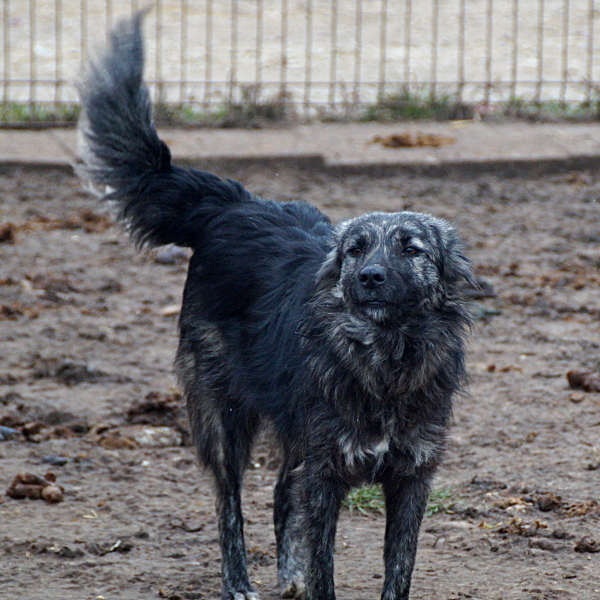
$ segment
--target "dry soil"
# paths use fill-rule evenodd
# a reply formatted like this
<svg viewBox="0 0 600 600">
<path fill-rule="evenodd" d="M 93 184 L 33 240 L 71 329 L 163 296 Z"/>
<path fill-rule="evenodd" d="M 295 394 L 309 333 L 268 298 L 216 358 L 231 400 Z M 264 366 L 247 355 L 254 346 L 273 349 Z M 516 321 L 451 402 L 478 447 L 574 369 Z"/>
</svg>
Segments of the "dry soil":
<svg viewBox="0 0 600 600">
<path fill-rule="evenodd" d="M 197 469 L 192 448 L 185 445 L 151 448 L 131 441 L 123 428 L 134 423 L 164 424 L 185 437 L 186 427 L 171 368 L 176 342 L 176 313 L 186 272 L 186 258 L 138 251 L 73 175 L 62 171 L 5 169 L 0 178 L 0 422 L 19 431 L 19 437 L 0 443 L 0 490 L 4 492 L 18 472 L 54 472 L 66 495 L 60 504 L 0 497 L 0 599 L 5 600 L 114 600 L 219 598 L 220 561 L 210 479 Z M 600 233 L 598 227 L 600 175 L 588 173 L 504 180 L 490 175 L 456 178 L 339 176 L 301 171 L 245 168 L 221 174 L 235 176 L 256 193 L 279 200 L 306 198 L 338 221 L 371 210 L 395 211 L 407 208 L 434 213 L 455 223 L 465 240 L 476 271 L 494 286 L 496 297 L 479 300 L 468 361 L 471 381 L 467 394 L 457 400 L 454 426 L 446 461 L 436 481 L 437 501 L 423 523 L 412 597 L 416 600 L 598 600 L 600 591 L 600 394 L 569 389 L 565 375 L 570 369 L 600 370 Z M 246 478 L 244 498 L 251 577 L 264 600 L 277 599 L 271 506 L 278 459 L 265 439 L 258 447 Z M 343 511 L 335 554 L 339 599 L 376 599 L 381 587 L 383 515 Z"/>
</svg>

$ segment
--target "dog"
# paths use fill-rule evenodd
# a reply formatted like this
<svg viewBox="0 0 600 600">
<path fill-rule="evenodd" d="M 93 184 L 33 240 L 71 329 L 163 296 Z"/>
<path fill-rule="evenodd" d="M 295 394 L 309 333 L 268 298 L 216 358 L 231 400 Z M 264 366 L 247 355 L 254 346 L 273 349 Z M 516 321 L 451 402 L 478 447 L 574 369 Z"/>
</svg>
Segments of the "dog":
<svg viewBox="0 0 600 600">
<path fill-rule="evenodd" d="M 78 86 L 82 103 L 80 175 L 96 186 L 107 186 L 102 198 L 116 206 L 117 215 L 140 246 L 174 244 L 192 249 L 179 324 L 180 339 L 175 363 L 200 461 L 214 474 L 222 556 L 222 600 L 258 600 L 247 573 L 240 492 L 254 437 L 263 425 L 270 422 L 282 450 L 282 465 L 273 496 L 279 588 L 284 599 L 334 600 L 333 558 L 336 524 L 343 499 L 350 489 L 365 482 L 381 483 L 386 505 L 383 600 L 408 599 L 421 521 L 427 504 L 432 478 L 442 459 L 454 397 L 465 384 L 464 352 L 470 324 L 463 287 L 474 279 L 456 230 L 440 218 L 412 212 L 367 214 L 335 225 L 323 214 L 305 202 L 278 203 L 254 196 L 236 182 L 201 171 L 173 166 L 169 150 L 154 130 L 149 92 L 142 79 L 143 64 L 142 13 L 116 25 L 104 54 L 91 61 Z"/>
</svg>

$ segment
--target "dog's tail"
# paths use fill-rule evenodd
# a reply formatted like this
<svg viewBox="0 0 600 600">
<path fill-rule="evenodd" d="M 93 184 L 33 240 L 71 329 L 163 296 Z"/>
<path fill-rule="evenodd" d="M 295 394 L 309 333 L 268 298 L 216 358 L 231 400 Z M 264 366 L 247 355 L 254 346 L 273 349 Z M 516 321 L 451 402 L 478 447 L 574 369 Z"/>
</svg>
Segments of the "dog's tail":
<svg viewBox="0 0 600 600">
<path fill-rule="evenodd" d="M 199 241 L 199 233 L 204 224 L 228 205 L 251 200 L 251 196 L 238 182 L 224 181 L 214 175 L 193 170 L 185 170 L 172 165 L 170 150 L 159 138 L 153 123 L 149 90 L 143 82 L 144 55 L 141 28 L 145 11 L 141 11 L 131 19 L 121 21 L 112 32 L 107 50 L 89 65 L 78 85 L 82 108 L 80 123 L 82 165 L 78 166 L 78 174 L 99 186 L 107 186 L 102 199 L 116 202 L 120 219 L 126 223 L 133 237 L 139 244 L 158 245 L 172 243 L 193 248 Z"/>
</svg>

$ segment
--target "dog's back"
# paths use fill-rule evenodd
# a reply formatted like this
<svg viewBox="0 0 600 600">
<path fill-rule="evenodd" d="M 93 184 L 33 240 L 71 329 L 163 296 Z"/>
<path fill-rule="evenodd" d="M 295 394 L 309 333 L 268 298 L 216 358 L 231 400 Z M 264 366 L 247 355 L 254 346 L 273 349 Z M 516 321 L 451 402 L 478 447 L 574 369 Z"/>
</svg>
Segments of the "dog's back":
<svg viewBox="0 0 600 600">
<path fill-rule="evenodd" d="M 111 35 L 109 48 L 96 62 L 92 62 L 79 86 L 83 110 L 81 125 L 83 162 L 78 172 L 97 186 L 107 186 L 103 199 L 116 205 L 118 217 L 140 245 L 177 244 L 194 249 L 185 291 L 180 325 L 182 345 L 186 348 L 194 341 L 199 322 L 208 322 L 218 329 L 228 350 L 227 374 L 231 386 L 244 391 L 239 398 L 260 403 L 262 408 L 277 410 L 282 391 L 271 376 L 274 364 L 292 369 L 297 325 L 307 300 L 312 294 L 316 274 L 331 244 L 332 228 L 328 218 L 306 202 L 278 203 L 253 196 L 236 182 L 193 169 L 183 169 L 171 164 L 170 150 L 158 137 L 152 121 L 152 110 L 148 90 L 143 83 L 143 45 L 141 33 L 143 14 L 139 13 L 130 21 L 121 21 Z M 289 316 L 285 319 L 277 318 L 283 310 Z"/>
</svg>

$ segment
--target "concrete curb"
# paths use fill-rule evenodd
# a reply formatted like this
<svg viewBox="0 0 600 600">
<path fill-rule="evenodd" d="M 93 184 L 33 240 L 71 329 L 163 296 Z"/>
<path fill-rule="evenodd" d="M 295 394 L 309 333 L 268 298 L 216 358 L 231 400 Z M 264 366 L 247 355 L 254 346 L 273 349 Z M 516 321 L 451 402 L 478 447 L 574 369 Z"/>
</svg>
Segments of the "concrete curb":
<svg viewBox="0 0 600 600">
<path fill-rule="evenodd" d="M 165 129 L 158 132 L 171 149 L 174 163 L 217 172 L 251 168 L 288 168 L 329 173 L 335 175 L 364 174 L 381 177 L 403 173 L 443 177 L 459 177 L 491 172 L 505 177 L 527 174 L 531 176 L 577 170 L 600 170 L 600 124 L 562 124 L 558 125 L 515 123 L 491 124 L 466 121 L 447 123 L 379 123 L 321 124 L 266 130 Z M 77 132 L 73 129 L 58 128 L 39 130 L 0 130 L 0 168 L 57 168 L 70 170 L 77 159 Z M 453 143 L 440 147 L 387 148 L 373 140 L 399 133 L 439 135 L 452 139 Z"/>
</svg>

